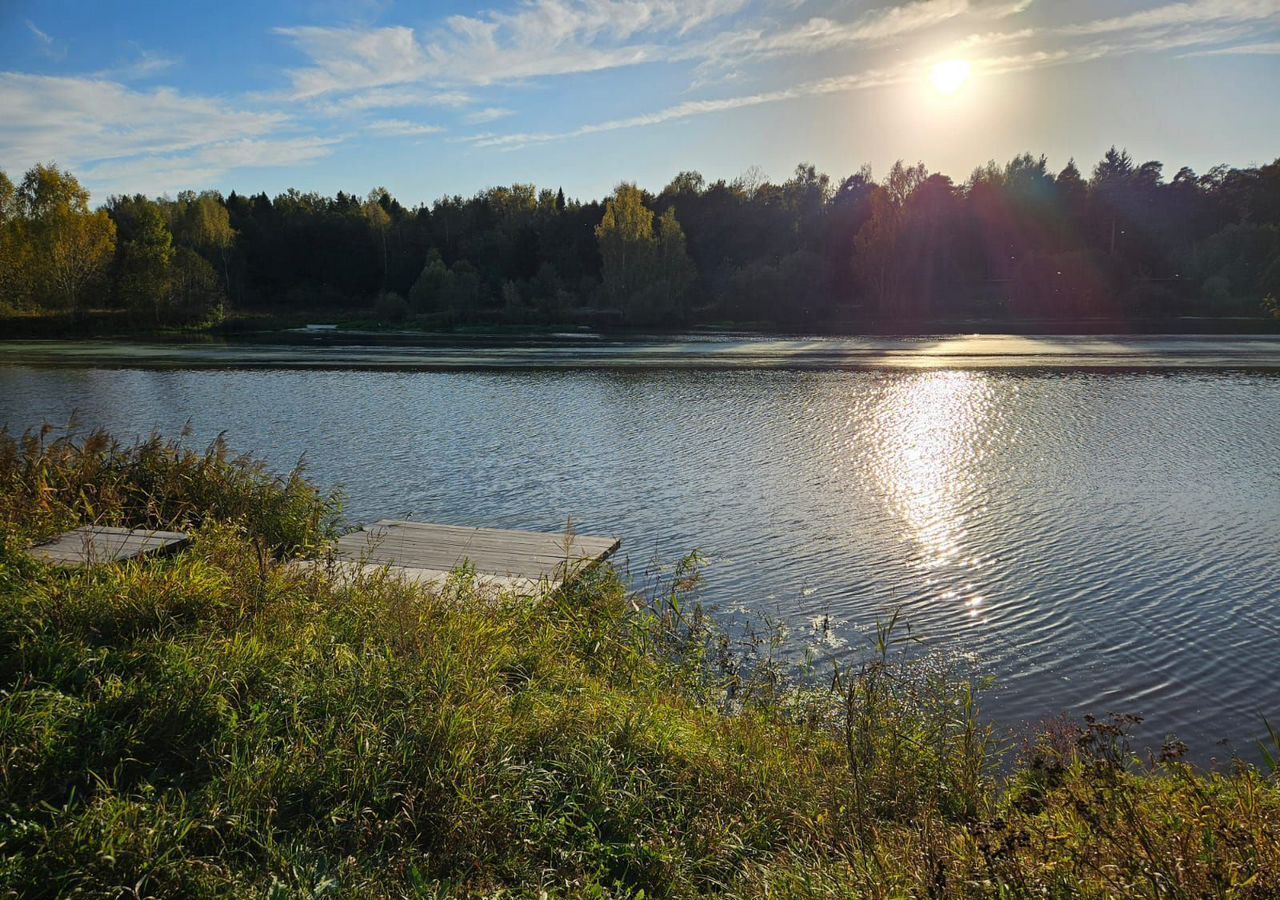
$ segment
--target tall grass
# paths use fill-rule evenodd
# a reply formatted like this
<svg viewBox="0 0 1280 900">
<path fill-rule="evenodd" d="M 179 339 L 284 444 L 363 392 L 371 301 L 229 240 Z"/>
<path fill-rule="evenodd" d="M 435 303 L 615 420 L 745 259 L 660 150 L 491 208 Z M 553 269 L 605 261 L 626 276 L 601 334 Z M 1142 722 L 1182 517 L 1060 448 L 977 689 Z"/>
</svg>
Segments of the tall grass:
<svg viewBox="0 0 1280 900">
<path fill-rule="evenodd" d="M 218 453 L 191 455 L 162 441 L 138 453 L 99 437 L 94 445 L 21 443 L 5 464 L 4 522 L 20 521 L 8 497 L 43 515 L 41 528 L 99 516 L 126 522 L 184 523 L 195 531 L 191 548 L 171 558 L 67 572 L 41 566 L 8 540 L 0 550 L 0 891 L 12 896 L 539 896 L 1008 896 L 1280 896 L 1280 788 L 1273 777 L 1243 765 L 1221 775 L 1196 772 L 1177 755 L 1140 763 L 1124 742 L 1124 719 L 1055 728 L 1009 759 L 980 725 L 968 681 L 913 673 L 902 655 L 903 624 L 885 621 L 861 660 L 800 684 L 787 678 L 767 636 L 743 650 L 696 604 L 698 561 L 692 557 L 646 597 L 634 596 L 608 567 L 592 570 L 562 592 L 531 598 L 482 592 L 466 570 L 435 591 L 403 583 L 385 571 L 336 578 L 261 551 L 315 545 L 333 512 L 323 496 Z M 45 491 L 23 486 L 14 471 L 40 471 Z"/>
<path fill-rule="evenodd" d="M 238 523 L 277 553 L 317 547 L 334 534 L 340 507 L 338 495 L 323 496 L 304 477 L 301 463 L 285 477 L 270 475 L 261 461 L 231 454 L 221 435 L 202 452 L 190 449 L 180 440 L 166 440 L 158 434 L 126 446 L 100 430 L 81 435 L 72 425 L 62 433 L 47 425 L 19 436 L 0 430 L 0 534 L 15 542 L 43 537 L 82 524 L 119 525 L 134 527 L 193 528 L 208 520 Z"/>
</svg>

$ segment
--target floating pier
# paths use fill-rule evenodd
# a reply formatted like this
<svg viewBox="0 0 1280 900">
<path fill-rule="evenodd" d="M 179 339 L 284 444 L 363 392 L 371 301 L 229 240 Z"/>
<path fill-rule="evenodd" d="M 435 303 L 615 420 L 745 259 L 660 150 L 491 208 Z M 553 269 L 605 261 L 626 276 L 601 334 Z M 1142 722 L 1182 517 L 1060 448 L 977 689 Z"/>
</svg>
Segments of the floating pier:
<svg viewBox="0 0 1280 900">
<path fill-rule="evenodd" d="M 189 537 L 183 533 L 167 531 L 99 526 L 84 526 L 62 534 L 52 541 L 32 547 L 27 552 L 32 556 L 61 567 L 79 567 L 105 563 L 116 562 L 175 551 L 188 543 Z"/>
<path fill-rule="evenodd" d="M 617 538 L 584 536 L 568 532 L 558 534 L 429 524 L 386 519 L 344 536 L 337 542 L 335 556 L 340 562 L 378 567 L 389 566 L 408 579 L 423 583 L 440 584 L 458 567 L 469 563 L 482 580 L 494 586 L 518 589 L 554 588 L 612 555 L 621 544 Z"/>
</svg>

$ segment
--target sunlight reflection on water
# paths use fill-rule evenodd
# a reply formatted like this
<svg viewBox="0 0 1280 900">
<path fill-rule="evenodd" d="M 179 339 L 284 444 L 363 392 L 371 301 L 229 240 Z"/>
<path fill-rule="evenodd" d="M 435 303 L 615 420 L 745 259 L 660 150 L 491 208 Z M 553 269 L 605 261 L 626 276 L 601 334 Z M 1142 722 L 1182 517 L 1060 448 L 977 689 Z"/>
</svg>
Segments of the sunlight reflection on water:
<svg viewBox="0 0 1280 900">
<path fill-rule="evenodd" d="M 981 434 L 987 416 L 985 380 L 965 371 L 935 372 L 893 385 L 880 403 L 875 428 L 878 433 L 869 454 L 871 467 L 891 506 L 910 528 L 920 548 L 918 563 L 923 569 L 964 566 L 964 523 L 967 515 L 958 498 L 973 493 L 972 473 L 983 445 Z"/>
</svg>

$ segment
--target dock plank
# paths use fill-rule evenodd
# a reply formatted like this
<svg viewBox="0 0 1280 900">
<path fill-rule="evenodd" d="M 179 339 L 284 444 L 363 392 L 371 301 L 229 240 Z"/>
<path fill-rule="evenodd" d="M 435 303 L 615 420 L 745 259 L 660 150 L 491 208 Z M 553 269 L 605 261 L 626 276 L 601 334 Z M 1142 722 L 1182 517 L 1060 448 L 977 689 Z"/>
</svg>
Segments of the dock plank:
<svg viewBox="0 0 1280 900">
<path fill-rule="evenodd" d="M 574 534 L 503 530 L 431 525 L 409 522 L 385 520 L 362 529 L 377 534 L 389 540 L 422 541 L 435 545 L 454 544 L 544 549 L 548 547 L 563 548 L 567 537 L 572 548 L 582 548 L 585 555 L 597 552 L 604 552 L 617 543 L 615 539 Z"/>
<path fill-rule="evenodd" d="M 566 542 L 566 534 L 462 527 L 395 520 L 382 520 L 341 538 L 335 544 L 335 555 L 341 562 L 398 568 L 420 580 L 429 578 L 436 580 L 465 563 L 472 565 L 477 574 L 511 585 L 559 585 L 566 576 L 606 559 L 621 545 L 619 539 L 575 534 Z"/>
<path fill-rule="evenodd" d="M 611 551 L 613 541 L 584 542 L 576 541 L 566 546 L 562 543 L 534 543 L 520 544 L 478 540 L 468 541 L 446 538 L 437 541 L 418 536 L 410 537 L 372 532 L 342 539 L 350 543 L 387 548 L 395 547 L 410 550 L 424 548 L 432 550 L 462 552 L 498 552 L 553 557 L 559 559 L 591 558 Z"/>
<path fill-rule="evenodd" d="M 29 548 L 29 554 L 57 566 L 76 567 L 121 561 L 175 550 L 186 544 L 190 538 L 184 533 L 147 529 L 131 529 L 107 526 L 84 526 L 65 533 L 46 543 Z"/>
</svg>

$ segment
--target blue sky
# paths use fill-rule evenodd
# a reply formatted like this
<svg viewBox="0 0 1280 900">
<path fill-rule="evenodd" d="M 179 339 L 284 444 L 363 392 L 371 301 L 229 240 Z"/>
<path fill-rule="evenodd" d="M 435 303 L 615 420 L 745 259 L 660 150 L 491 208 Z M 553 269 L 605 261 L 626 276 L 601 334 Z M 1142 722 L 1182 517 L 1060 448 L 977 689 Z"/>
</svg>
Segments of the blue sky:
<svg viewBox="0 0 1280 900">
<path fill-rule="evenodd" d="M 118 192 L 173 193 L 181 189 L 365 191 L 383 184 L 407 205 L 515 181 L 562 187 L 572 196 L 602 196 L 623 178 L 656 190 L 682 168 L 731 179 L 750 167 L 781 180 L 802 160 L 840 177 L 869 162 L 878 174 L 900 157 L 963 180 L 975 165 L 1028 150 L 1047 154 L 1055 170 L 1074 155 L 1086 169 L 1113 143 L 1168 167 L 1259 164 L 1280 156 L 1280 0 L 1081 0 L 934 0 L 838 2 L 831 0 L 493 0 L 492 4 L 359 2 L 0 2 L 0 166 L 15 178 L 34 162 L 55 160 L 76 172 L 99 200 Z M 936 62 L 967 60 L 973 76 L 953 97 L 940 94 L 929 78 Z"/>
</svg>

